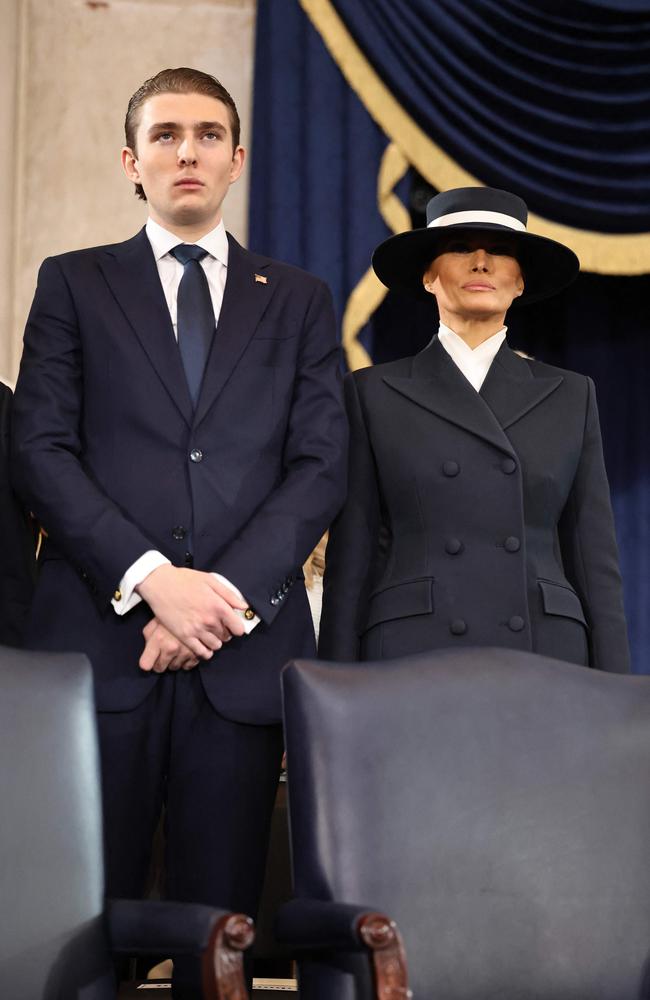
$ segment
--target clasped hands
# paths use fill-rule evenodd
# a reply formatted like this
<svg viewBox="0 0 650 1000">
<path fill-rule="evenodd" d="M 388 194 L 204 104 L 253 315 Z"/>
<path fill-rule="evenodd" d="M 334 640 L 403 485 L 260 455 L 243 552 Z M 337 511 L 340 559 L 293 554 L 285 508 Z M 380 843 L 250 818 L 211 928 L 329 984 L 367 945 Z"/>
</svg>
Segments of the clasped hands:
<svg viewBox="0 0 650 1000">
<path fill-rule="evenodd" d="M 231 589 L 220 582 L 213 574 L 192 569 L 163 565 L 152 571 L 136 588 L 138 593 L 153 611 L 154 616 L 143 629 L 145 647 L 139 661 L 140 668 L 146 671 L 162 672 L 166 670 L 191 669 L 201 660 L 207 660 L 234 636 L 244 635 L 244 623 L 235 610 L 245 610 L 247 606 Z"/>
</svg>

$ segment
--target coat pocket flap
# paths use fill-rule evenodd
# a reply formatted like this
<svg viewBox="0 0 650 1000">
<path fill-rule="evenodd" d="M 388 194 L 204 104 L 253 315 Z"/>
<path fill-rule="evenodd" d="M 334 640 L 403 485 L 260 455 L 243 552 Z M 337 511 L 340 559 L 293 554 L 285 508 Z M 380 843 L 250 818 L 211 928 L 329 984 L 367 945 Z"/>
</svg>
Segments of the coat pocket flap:
<svg viewBox="0 0 650 1000">
<path fill-rule="evenodd" d="M 542 595 L 544 611 L 548 614 L 568 617 L 576 620 L 587 626 L 582 606 L 579 598 L 573 590 L 565 586 L 546 581 L 539 580 L 539 585 Z"/>
<path fill-rule="evenodd" d="M 366 629 L 384 621 L 416 615 L 427 614 L 433 612 L 433 580 L 431 576 L 391 586 L 374 593 L 370 599 L 366 625 Z"/>
</svg>

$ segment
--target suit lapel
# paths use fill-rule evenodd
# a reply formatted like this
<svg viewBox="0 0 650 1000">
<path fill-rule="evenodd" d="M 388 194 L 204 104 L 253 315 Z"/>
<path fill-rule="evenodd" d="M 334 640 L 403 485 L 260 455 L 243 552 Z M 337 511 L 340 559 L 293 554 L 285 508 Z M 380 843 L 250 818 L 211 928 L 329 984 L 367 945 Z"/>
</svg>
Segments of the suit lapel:
<svg viewBox="0 0 650 1000">
<path fill-rule="evenodd" d="M 207 363 L 197 407 L 196 425 L 203 419 L 224 387 L 251 338 L 274 293 L 272 277 L 264 273 L 270 263 L 268 259 L 256 256 L 244 249 L 228 234 L 229 246 L 228 271 L 222 306 L 216 331 Z M 268 277 L 266 282 L 256 279 L 260 277 Z"/>
<path fill-rule="evenodd" d="M 562 376 L 548 377 L 534 377 L 526 361 L 518 356 L 504 342 L 497 353 L 479 393 L 496 417 L 502 428 L 506 429 L 547 398 L 563 381 Z"/>
<path fill-rule="evenodd" d="M 462 374 L 435 336 L 429 346 L 413 358 L 411 377 L 384 377 L 384 382 L 392 388 L 418 405 L 485 440 L 510 455 L 514 455 L 512 445 L 491 409 Z"/>
<path fill-rule="evenodd" d="M 124 243 L 106 249 L 100 260 L 100 267 L 118 303 L 136 334 L 159 377 L 186 421 L 191 425 L 193 417 L 193 409 L 171 320 L 151 248 L 144 227 L 134 238 Z"/>
</svg>

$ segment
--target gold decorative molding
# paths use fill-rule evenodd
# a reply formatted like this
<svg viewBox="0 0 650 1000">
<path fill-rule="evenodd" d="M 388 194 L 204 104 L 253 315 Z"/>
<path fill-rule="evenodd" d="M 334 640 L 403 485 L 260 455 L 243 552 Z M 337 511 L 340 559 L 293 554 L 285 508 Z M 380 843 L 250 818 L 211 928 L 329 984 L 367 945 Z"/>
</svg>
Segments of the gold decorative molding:
<svg viewBox="0 0 650 1000">
<path fill-rule="evenodd" d="M 349 369 L 354 370 L 371 366 L 372 359 L 357 338 L 359 333 L 384 299 L 388 289 L 379 281 L 373 270 L 369 268 L 350 294 L 345 310 L 342 323 L 342 340 Z M 404 175 L 409 166 L 409 162 L 398 147 L 390 142 L 385 150 L 379 167 L 377 196 L 380 213 L 387 225 L 395 233 L 403 232 L 411 229 L 411 220 L 408 212 L 394 192 L 394 187 Z"/>
</svg>

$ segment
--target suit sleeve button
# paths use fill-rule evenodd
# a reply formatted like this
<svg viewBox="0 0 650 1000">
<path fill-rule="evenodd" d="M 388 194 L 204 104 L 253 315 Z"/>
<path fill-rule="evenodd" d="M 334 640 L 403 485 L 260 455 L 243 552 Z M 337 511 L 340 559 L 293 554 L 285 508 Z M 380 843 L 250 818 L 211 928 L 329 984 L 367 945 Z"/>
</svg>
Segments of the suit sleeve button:
<svg viewBox="0 0 650 1000">
<path fill-rule="evenodd" d="M 458 463 L 452 460 L 448 460 L 443 463 L 442 468 L 443 474 L 448 477 L 455 477 L 460 472 L 460 467 Z"/>
<path fill-rule="evenodd" d="M 515 632 L 519 632 L 523 630 L 525 626 L 525 620 L 520 616 L 515 615 L 510 618 L 508 622 L 508 626 L 511 631 Z"/>
<path fill-rule="evenodd" d="M 504 473 L 509 475 L 515 472 L 517 465 L 515 461 L 511 458 L 505 458 L 501 464 L 501 468 Z"/>
<path fill-rule="evenodd" d="M 467 626 L 466 622 L 462 619 L 458 619 L 451 622 L 449 627 L 452 634 L 458 636 L 464 635 L 467 631 Z"/>
<path fill-rule="evenodd" d="M 507 552 L 511 553 L 515 553 L 519 551 L 521 544 L 520 539 L 515 536 L 510 536 L 505 539 L 504 546 Z"/>
<path fill-rule="evenodd" d="M 445 543 L 445 550 L 447 554 L 454 555 L 461 553 L 463 549 L 463 543 L 457 538 L 448 538 Z"/>
<path fill-rule="evenodd" d="M 194 463 L 200 463 L 203 459 L 203 454 L 201 450 L 197 448 L 191 450 L 190 455 L 190 460 Z"/>
<path fill-rule="evenodd" d="M 270 601 L 271 605 L 276 606 L 280 603 L 280 599 L 275 595 L 274 595 L 270 597 Z"/>
</svg>

